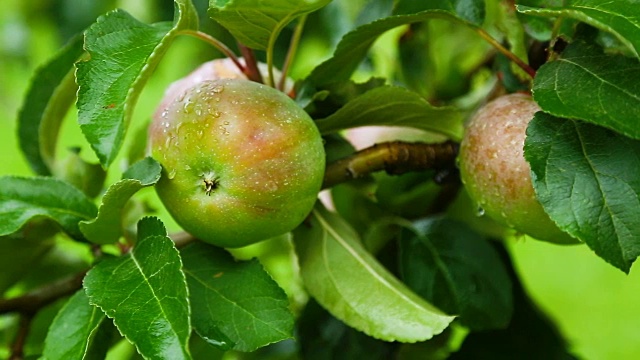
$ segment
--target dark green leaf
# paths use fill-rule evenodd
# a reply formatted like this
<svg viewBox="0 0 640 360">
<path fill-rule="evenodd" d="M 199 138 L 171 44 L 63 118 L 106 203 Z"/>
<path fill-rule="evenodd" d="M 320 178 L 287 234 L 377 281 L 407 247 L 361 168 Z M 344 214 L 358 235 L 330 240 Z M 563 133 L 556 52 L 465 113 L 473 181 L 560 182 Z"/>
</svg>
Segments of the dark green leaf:
<svg viewBox="0 0 640 360">
<path fill-rule="evenodd" d="M 329 212 L 319 205 L 313 211 L 309 220 L 298 227 L 294 232 L 294 241 L 304 282 L 311 295 L 334 316 L 347 324 L 373 337 L 388 341 L 414 342 L 426 340 L 443 331 L 454 318 L 443 313 L 411 291 L 382 266 L 360 243 L 357 235 L 352 228 L 337 215 Z"/>
<path fill-rule="evenodd" d="M 58 359 L 72 360 L 76 359 L 80 360 L 84 359 L 90 344 L 99 326 L 105 318 L 104 313 L 98 308 L 90 304 L 84 290 L 80 290 L 69 299 L 67 303 L 58 313 L 50 327 L 45 341 L 43 354 L 41 359 L 49 359 L 53 360 Z"/>
<path fill-rule="evenodd" d="M 510 277 L 513 287 L 514 313 L 508 327 L 504 329 L 473 332 L 466 336 L 459 350 L 451 355 L 448 359 L 453 360 L 473 360 L 477 359 L 508 360 L 516 359 L 521 360 L 573 360 L 577 359 L 567 352 L 567 345 L 561 334 L 553 322 L 533 302 L 525 291 L 514 269 L 508 254 L 504 247 L 496 242 L 494 244 Z"/>
<path fill-rule="evenodd" d="M 180 256 L 173 243 L 166 235 L 159 234 L 167 231 L 159 227 L 157 220 L 149 219 L 139 222 L 139 233 L 148 235 L 139 239 L 131 252 L 118 258 L 106 259 L 96 265 L 85 277 L 84 286 L 91 303 L 97 305 L 110 317 L 123 335 L 136 346 L 138 350 L 145 358 L 162 359 L 191 359 L 187 346 L 190 334 L 190 312 L 186 280 L 183 273 Z"/>
<path fill-rule="evenodd" d="M 160 178 L 162 168 L 160 164 L 151 158 L 147 157 L 133 165 L 124 173 L 123 179 L 111 185 L 104 196 L 102 200 L 98 214 L 96 218 L 88 221 L 82 221 L 79 225 L 80 229 L 88 240 L 97 244 L 108 244 L 116 242 L 122 235 L 122 213 L 127 203 L 132 196 L 141 189 L 155 184 Z"/>
<path fill-rule="evenodd" d="M 539 8 L 517 5 L 517 10 L 522 13 L 531 15 L 551 17 L 555 17 L 572 18 L 613 34 L 633 52 L 637 58 L 640 52 L 640 7 L 637 0 L 619 0 L 613 1 L 591 0 L 566 0 L 561 3 L 553 4 L 549 4 L 543 8 Z"/>
<path fill-rule="evenodd" d="M 31 220 L 38 217 L 48 217 L 55 221 L 70 235 L 76 239 L 84 239 L 78 227 L 78 221 L 90 219 L 96 216 L 97 210 L 94 204 L 78 189 L 63 181 L 47 177 L 24 178 L 20 177 L 6 176 L 0 178 L 0 236 L 14 233 Z"/>
<path fill-rule="evenodd" d="M 640 253 L 640 191 L 640 142 L 602 128 L 579 121 L 560 119 L 539 111 L 529 125 L 525 145 L 525 157 L 531 164 L 534 188 L 545 210 L 561 229 L 584 242 L 600 257 L 627 273 L 632 263 Z"/>
<path fill-rule="evenodd" d="M 72 70 L 73 64 L 83 53 L 82 36 L 76 36 L 57 53 L 55 57 L 36 71 L 18 116 L 18 137 L 21 149 L 34 172 L 40 175 L 51 175 L 58 133 L 64 116 L 75 98 L 76 86 L 74 82 Z"/>
<path fill-rule="evenodd" d="M 293 0 L 210 0 L 208 13 L 210 17 L 218 22 L 225 28 L 240 42 L 249 47 L 260 50 L 265 50 L 273 45 L 280 32 L 284 27 L 298 16 L 315 11 L 328 4 L 332 0 L 307 0 L 303 1 Z"/>
<path fill-rule="evenodd" d="M 91 57 L 88 61 L 77 63 L 77 81 L 79 85 L 78 98 L 78 121 L 83 132 L 104 167 L 111 164 L 120 150 L 137 99 L 146 81 L 166 51 L 177 32 L 185 28 L 197 26 L 197 16 L 190 1 L 176 1 L 176 19 L 174 24 L 164 23 L 149 25 L 140 22 L 122 10 L 115 10 L 99 18 L 85 33 L 85 48 Z"/>
<path fill-rule="evenodd" d="M 339 131 L 344 129 L 368 125 L 406 126 L 443 134 L 455 140 L 461 139 L 463 128 L 464 113 L 453 108 L 445 107 L 436 108 L 430 105 L 426 100 L 416 93 L 412 92 L 401 87 L 391 86 L 382 86 L 369 91 L 355 98 L 329 117 L 315 121 L 317 126 L 323 134 Z"/>
<path fill-rule="evenodd" d="M 388 342 L 372 338 L 354 329 L 349 327 L 339 320 L 332 316 L 315 301 L 311 299 L 305 307 L 297 323 L 297 339 L 300 345 L 302 359 L 309 360 L 348 360 L 357 359 L 378 360 L 394 359 L 394 353 L 397 349 L 399 344 L 394 342 Z"/>
<path fill-rule="evenodd" d="M 560 59 L 546 64 L 539 69 L 534 81 L 533 92 L 534 98 L 545 111 L 559 117 L 578 119 L 609 128 L 636 139 L 640 139 L 640 82 L 636 81 L 640 78 L 640 64 L 637 60 L 617 55 L 605 55 L 598 47 L 582 42 L 574 42 L 565 49 Z"/>
<path fill-rule="evenodd" d="M 420 295 L 448 313 L 459 314 L 460 322 L 474 331 L 507 327 L 513 312 L 511 281 L 498 255 L 486 239 L 459 222 L 443 218 L 427 220 L 415 223 L 413 229 L 404 231 L 401 241 L 401 269 L 402 277 L 406 284 Z"/>
<path fill-rule="evenodd" d="M 181 251 L 190 292 L 190 299 L 194 316 L 192 320 L 196 332 L 208 342 L 224 349 L 232 349 L 242 351 L 253 351 L 260 347 L 292 337 L 294 319 L 288 307 L 289 303 L 285 293 L 264 270 L 257 260 L 238 262 L 233 259 L 231 255 L 222 249 L 202 243 L 194 243 Z"/>
<path fill-rule="evenodd" d="M 51 220 L 40 220 L 32 221 L 17 232 L 10 235 L 0 237 L 0 294 L 4 294 L 4 292 L 21 279 L 38 264 L 42 264 L 42 260 L 54 245 L 53 235 L 59 230 Z"/>
<path fill-rule="evenodd" d="M 378 38 L 382 34 L 389 30 L 399 26 L 435 18 L 449 20 L 472 28 L 476 26 L 457 17 L 450 12 L 443 10 L 428 10 L 417 14 L 393 16 L 360 26 L 343 37 L 332 57 L 315 68 L 305 81 L 318 86 L 324 85 L 335 82 L 348 80 L 352 74 L 366 55 L 370 47 Z"/>
</svg>

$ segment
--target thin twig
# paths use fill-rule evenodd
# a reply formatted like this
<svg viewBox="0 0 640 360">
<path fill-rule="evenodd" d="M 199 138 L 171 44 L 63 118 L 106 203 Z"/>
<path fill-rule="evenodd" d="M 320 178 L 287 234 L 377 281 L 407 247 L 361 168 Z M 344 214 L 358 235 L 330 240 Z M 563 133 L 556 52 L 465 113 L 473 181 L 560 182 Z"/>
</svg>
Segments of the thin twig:
<svg viewBox="0 0 640 360">
<path fill-rule="evenodd" d="M 443 169 L 454 166 L 458 148 L 456 143 L 449 141 L 437 144 L 418 143 L 410 143 L 399 141 L 395 141 L 377 144 L 357 152 L 352 155 L 327 165 L 323 185 L 325 189 L 347 181 L 363 177 L 377 171 L 385 170 L 387 173 L 396 175 L 412 171 L 422 171 L 430 169 Z"/>
<path fill-rule="evenodd" d="M 496 49 L 501 53 L 512 61 L 522 69 L 532 78 L 534 78 L 536 74 L 535 70 L 521 59 L 517 57 L 514 53 L 510 51 L 501 44 L 482 28 L 475 28 L 476 32 L 484 39 L 488 42 Z"/>
<path fill-rule="evenodd" d="M 281 74 L 277 87 L 281 91 L 285 91 L 286 80 L 291 63 L 296 54 L 297 50 L 303 31 L 307 16 L 303 15 L 299 20 L 295 28 L 283 66 Z"/>
<path fill-rule="evenodd" d="M 18 330 L 16 334 L 15 338 L 11 346 L 11 354 L 8 360 L 20 360 L 24 359 L 24 346 L 30 329 L 33 316 L 30 314 L 22 314 L 20 317 Z"/>
<path fill-rule="evenodd" d="M 228 47 L 223 43 L 217 39 L 205 33 L 199 31 L 191 30 L 183 30 L 178 33 L 180 34 L 192 36 L 208 43 L 215 47 L 227 57 L 230 58 L 240 71 L 244 73 L 246 71 L 245 67 L 239 60 L 235 53 Z"/>
</svg>

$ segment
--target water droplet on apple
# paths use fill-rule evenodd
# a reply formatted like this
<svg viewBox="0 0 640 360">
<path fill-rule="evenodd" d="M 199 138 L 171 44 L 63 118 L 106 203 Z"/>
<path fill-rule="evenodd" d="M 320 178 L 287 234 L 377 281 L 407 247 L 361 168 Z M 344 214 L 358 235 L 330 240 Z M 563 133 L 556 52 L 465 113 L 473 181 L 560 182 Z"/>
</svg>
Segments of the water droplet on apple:
<svg viewBox="0 0 640 360">
<path fill-rule="evenodd" d="M 189 165 L 185 165 L 184 168 L 187 172 L 188 171 L 192 169 L 191 168 Z"/>
<path fill-rule="evenodd" d="M 219 93 L 218 94 L 223 92 L 224 90 L 224 86 L 222 85 L 217 85 L 211 90 L 215 93 Z"/>
<path fill-rule="evenodd" d="M 170 179 L 174 179 L 176 175 L 176 169 L 173 169 L 169 172 L 168 177 Z"/>
<path fill-rule="evenodd" d="M 485 215 L 485 209 L 480 206 L 477 207 L 476 216 L 480 217 Z"/>
</svg>

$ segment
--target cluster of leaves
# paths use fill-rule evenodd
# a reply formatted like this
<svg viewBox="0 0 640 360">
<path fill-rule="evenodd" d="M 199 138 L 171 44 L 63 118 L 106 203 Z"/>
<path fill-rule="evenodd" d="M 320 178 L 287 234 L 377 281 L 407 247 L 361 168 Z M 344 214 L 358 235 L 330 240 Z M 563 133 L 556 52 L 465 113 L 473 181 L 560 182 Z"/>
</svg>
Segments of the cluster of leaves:
<svg viewBox="0 0 640 360">
<path fill-rule="evenodd" d="M 117 9 L 102 16 L 36 72 L 18 119 L 20 146 L 36 177 L 27 178 L 8 176 L 0 178 L 0 247 L 13 257 L 0 280 L 0 293 L 16 289 L 21 270 L 54 247 L 52 238 L 60 233 L 96 255 L 75 270 L 86 274 L 81 287 L 60 295 L 71 295 L 50 324 L 42 352 L 43 359 L 78 359 L 103 356 L 124 336 L 144 358 L 183 359 L 232 351 L 249 352 L 292 337 L 297 323 L 300 354 L 306 357 L 355 358 L 375 347 L 382 358 L 390 354 L 409 357 L 417 353 L 447 357 L 461 326 L 470 331 L 454 358 L 530 355 L 534 358 L 566 358 L 562 339 L 528 300 L 502 247 L 464 221 L 465 211 L 451 210 L 450 201 L 465 202 L 455 179 L 441 186 L 434 181 L 434 171 L 392 178 L 381 174 L 331 188 L 336 213 L 317 205 L 307 222 L 291 233 L 302 281 L 312 301 L 296 316 L 287 295 L 256 260 L 237 262 L 227 250 L 196 242 L 181 247 L 155 216 L 123 222 L 137 213 L 130 201 L 138 191 L 156 184 L 162 169 L 154 159 L 130 156 L 131 164 L 120 180 L 104 187 L 106 175 L 122 149 L 137 97 L 177 35 L 198 32 L 198 14 L 190 0 L 175 0 L 175 21 L 148 25 Z M 602 3 L 595 0 L 523 0 L 514 8 L 499 0 L 368 1 L 345 33 L 330 33 L 340 39 L 332 56 L 318 65 L 298 85 L 297 102 L 312 115 L 325 138 L 330 161 L 354 151 L 337 132 L 365 125 L 403 126 L 427 131 L 430 139 L 461 140 L 464 121 L 474 105 L 496 86 L 513 90 L 530 88 L 542 109 L 529 126 L 524 155 L 531 164 L 535 190 L 547 212 L 560 228 L 588 245 L 597 255 L 627 273 L 639 253 L 640 140 L 639 7 L 631 0 Z M 342 1 L 246 0 L 210 1 L 208 13 L 246 47 L 264 52 L 268 65 L 273 67 L 276 38 L 292 21 L 331 11 L 347 11 Z M 360 84 L 352 80 L 355 73 L 366 72 L 372 45 L 390 29 L 406 28 L 398 46 L 399 63 L 393 84 L 377 77 Z M 79 126 L 101 164 L 89 164 L 77 157 L 65 167 L 55 154 L 63 117 L 76 100 Z M 563 51 L 553 51 L 533 79 L 503 58 L 501 40 L 515 59 L 525 59 L 533 44 L 569 44 Z M 9 307 L 11 299 L 0 302 L 0 311 L 18 310 L 29 318 L 39 313 L 31 307 Z M 517 341 L 520 333 L 544 334 L 545 346 Z M 447 30 L 458 40 L 429 49 Z M 482 44 L 465 52 L 458 48 L 470 41 Z"/>
</svg>

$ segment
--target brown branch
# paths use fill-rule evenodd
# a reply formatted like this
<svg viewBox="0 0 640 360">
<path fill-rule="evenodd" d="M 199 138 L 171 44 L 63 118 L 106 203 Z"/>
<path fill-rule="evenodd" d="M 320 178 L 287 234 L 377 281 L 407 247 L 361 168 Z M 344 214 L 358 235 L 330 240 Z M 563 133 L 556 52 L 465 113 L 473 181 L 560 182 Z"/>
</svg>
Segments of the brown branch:
<svg viewBox="0 0 640 360">
<path fill-rule="evenodd" d="M 28 315 L 32 315 L 45 306 L 64 296 L 70 295 L 82 287 L 82 281 L 87 271 L 83 271 L 67 278 L 54 282 L 15 298 L 5 299 L 0 299 L 0 314 L 15 312 Z"/>
<path fill-rule="evenodd" d="M 410 143 L 398 141 L 377 144 L 357 152 L 352 155 L 327 165 L 322 189 L 332 187 L 340 183 L 363 177 L 371 173 L 383 170 L 392 175 L 397 175 L 412 171 L 422 171 L 432 169 L 436 170 L 449 168 L 453 166 L 457 155 L 458 145 L 450 141 L 438 144 L 416 143 Z"/>
</svg>

